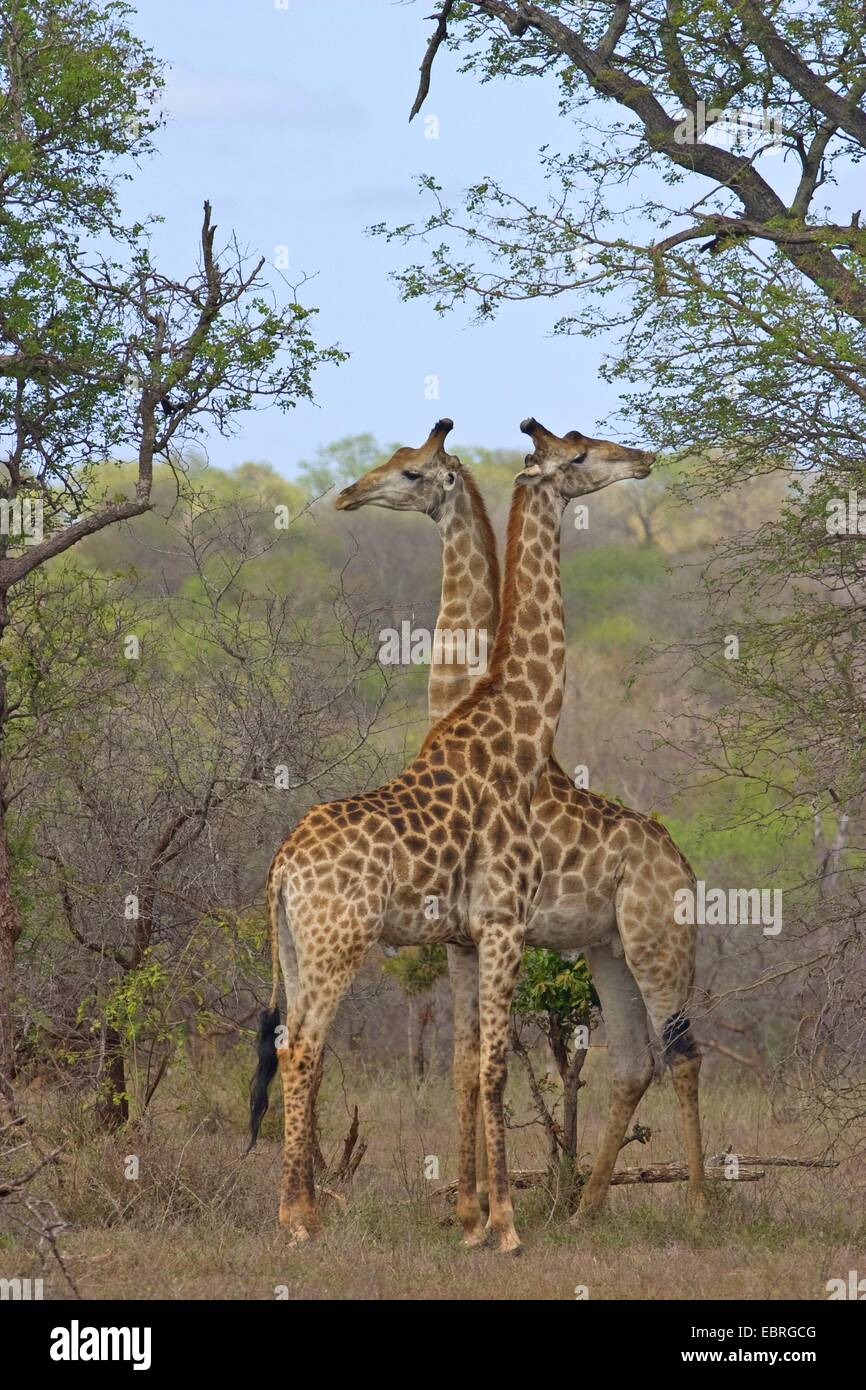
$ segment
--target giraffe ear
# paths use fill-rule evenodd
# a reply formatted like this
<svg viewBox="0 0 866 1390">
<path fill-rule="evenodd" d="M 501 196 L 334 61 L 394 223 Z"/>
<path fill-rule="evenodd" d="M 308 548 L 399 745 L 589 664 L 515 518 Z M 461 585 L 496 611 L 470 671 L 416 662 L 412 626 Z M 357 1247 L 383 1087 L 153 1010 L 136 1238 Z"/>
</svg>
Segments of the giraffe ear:
<svg viewBox="0 0 866 1390">
<path fill-rule="evenodd" d="M 443 487 L 447 490 L 452 490 L 456 483 L 456 472 L 450 471 L 446 473 L 443 482 Z"/>
</svg>

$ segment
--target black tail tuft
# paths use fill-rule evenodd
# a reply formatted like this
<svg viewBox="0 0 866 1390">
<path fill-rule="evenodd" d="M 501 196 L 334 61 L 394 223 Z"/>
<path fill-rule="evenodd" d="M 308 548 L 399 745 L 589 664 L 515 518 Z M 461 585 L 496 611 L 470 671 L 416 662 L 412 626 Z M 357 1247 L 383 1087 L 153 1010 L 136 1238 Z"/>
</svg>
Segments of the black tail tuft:
<svg viewBox="0 0 866 1390">
<path fill-rule="evenodd" d="M 662 1033 L 665 1057 L 668 1061 L 673 1053 L 688 1058 L 693 1058 L 699 1054 L 691 1032 L 690 1021 L 681 1013 L 676 1013 L 665 1022 Z"/>
<path fill-rule="evenodd" d="M 247 1152 L 255 1145 L 258 1135 L 261 1121 L 268 1109 L 268 1088 L 277 1068 L 276 1031 L 280 1023 L 280 1015 L 279 1006 L 271 1010 L 264 1010 L 260 1016 L 257 1041 L 258 1065 L 250 1085 L 250 1141 Z"/>
</svg>

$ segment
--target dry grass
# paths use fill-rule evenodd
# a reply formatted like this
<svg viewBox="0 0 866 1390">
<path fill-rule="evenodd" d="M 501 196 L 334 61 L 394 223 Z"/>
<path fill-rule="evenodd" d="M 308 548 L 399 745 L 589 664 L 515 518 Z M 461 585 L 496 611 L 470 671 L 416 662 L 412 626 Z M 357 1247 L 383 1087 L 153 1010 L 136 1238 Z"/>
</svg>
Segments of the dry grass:
<svg viewBox="0 0 866 1390">
<path fill-rule="evenodd" d="M 37 1092 L 24 1101 L 44 1136 L 65 1141 L 65 1158 L 52 1194 L 70 1225 L 62 1246 L 83 1297 L 272 1299 L 281 1285 L 292 1299 L 573 1299 L 576 1286 L 586 1286 L 591 1299 L 650 1298 L 825 1299 L 827 1279 L 866 1269 L 863 1160 L 849 1159 L 834 1171 L 770 1170 L 762 1183 L 715 1185 L 708 1221 L 698 1237 L 688 1233 L 682 1185 L 614 1189 L 607 1216 L 589 1233 L 551 1222 L 543 1193 L 532 1190 L 515 1194 L 516 1218 L 527 1248 L 519 1261 L 488 1251 L 464 1252 L 422 1172 L 425 1155 L 436 1155 L 443 1181 L 455 1173 L 455 1140 L 449 1079 L 436 1076 L 416 1096 L 402 1075 L 356 1071 L 347 1076 L 332 1058 L 321 1104 L 326 1152 L 338 1152 L 355 1101 L 370 1144 L 345 1210 L 330 1209 L 320 1240 L 300 1250 L 289 1250 L 275 1220 L 279 1170 L 278 1087 L 258 1150 L 242 1159 L 249 1050 L 241 1048 L 205 1074 L 178 1070 L 159 1094 L 153 1115 L 116 1137 L 97 1135 L 75 1096 Z M 706 1150 L 797 1154 L 812 1151 L 794 1112 L 774 1116 L 764 1092 L 736 1071 L 707 1081 L 704 1099 Z M 638 1117 L 654 1131 L 650 1144 L 626 1151 L 625 1162 L 661 1161 L 680 1156 L 676 1104 L 669 1084 L 651 1086 Z M 0 1233 L 0 1277 L 44 1276 L 46 1296 L 66 1296 L 62 1281 L 17 1235 Z M 591 1154 L 606 1094 L 604 1053 L 591 1053 L 587 1089 L 582 1092 L 582 1151 Z M 542 1166 L 544 1150 L 536 1128 L 513 1129 L 509 1154 L 514 1167 Z M 516 1121 L 527 1117 L 520 1079 L 514 1070 L 508 1096 Z M 137 1180 L 124 1176 L 131 1154 L 140 1160 Z"/>
</svg>

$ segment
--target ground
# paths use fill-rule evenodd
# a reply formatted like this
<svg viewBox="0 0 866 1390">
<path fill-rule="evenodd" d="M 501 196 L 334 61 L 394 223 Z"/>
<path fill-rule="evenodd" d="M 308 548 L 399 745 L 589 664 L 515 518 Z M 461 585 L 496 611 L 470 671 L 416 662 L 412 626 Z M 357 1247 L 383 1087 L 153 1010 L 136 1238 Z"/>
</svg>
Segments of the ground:
<svg viewBox="0 0 866 1390">
<path fill-rule="evenodd" d="M 588 1233 L 551 1219 L 541 1190 L 515 1193 L 516 1220 L 526 1246 L 522 1259 L 502 1258 L 491 1250 L 463 1251 L 444 1202 L 430 1197 L 436 1182 L 424 1178 L 425 1159 L 437 1159 L 440 1181 L 455 1176 L 455 1139 L 450 1081 L 435 1075 L 416 1092 L 401 1067 L 346 1069 L 332 1056 L 322 1104 L 324 1152 L 338 1155 L 355 1102 L 369 1146 L 343 1211 L 331 1204 L 320 1240 L 291 1251 L 277 1223 L 279 1084 L 257 1150 L 243 1158 L 244 1091 L 251 1058 L 243 1047 L 200 1069 L 181 1068 L 162 1086 L 145 1121 L 109 1138 L 94 1131 L 88 1112 L 74 1092 L 44 1087 L 24 1093 L 27 1110 L 51 1141 L 67 1145 L 53 1199 L 71 1225 L 61 1238 L 64 1257 L 83 1297 L 135 1299 L 575 1299 L 583 1288 L 590 1299 L 827 1299 L 827 1280 L 866 1272 L 865 1162 L 849 1156 L 834 1170 L 770 1169 L 761 1183 L 714 1183 L 705 1228 L 696 1236 L 687 1227 L 684 1184 L 616 1188 L 604 1219 Z M 791 1096 L 776 1096 L 773 1106 L 759 1083 L 734 1068 L 707 1077 L 703 1108 L 707 1152 L 803 1154 L 822 1151 L 825 1139 L 809 1131 Z M 654 1132 L 650 1143 L 626 1148 L 622 1163 L 641 1164 L 681 1158 L 675 1100 L 669 1084 L 652 1085 L 638 1116 Z M 46 1297 L 69 1296 L 55 1269 L 7 1229 L 0 1237 L 0 1277 L 44 1277 Z M 587 1087 L 581 1092 L 580 1150 L 591 1154 L 606 1097 L 606 1058 L 601 1047 L 590 1052 Z M 510 1131 L 510 1161 L 514 1168 L 543 1166 L 543 1139 L 535 1126 Z M 513 1067 L 508 1099 L 514 1121 L 522 1125 L 529 1113 L 521 1079 Z M 138 1178 L 126 1178 L 131 1158 L 138 1158 Z"/>
</svg>

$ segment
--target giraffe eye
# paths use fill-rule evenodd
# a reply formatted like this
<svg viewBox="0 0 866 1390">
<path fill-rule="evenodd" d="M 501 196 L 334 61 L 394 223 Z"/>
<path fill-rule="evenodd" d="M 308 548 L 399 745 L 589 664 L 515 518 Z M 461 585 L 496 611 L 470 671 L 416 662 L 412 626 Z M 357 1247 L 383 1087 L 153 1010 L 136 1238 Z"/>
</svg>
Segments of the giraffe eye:
<svg viewBox="0 0 866 1390">
<path fill-rule="evenodd" d="M 403 470 L 403 477 L 410 481 L 418 481 L 421 477 L 421 473 L 413 470 Z"/>
</svg>

